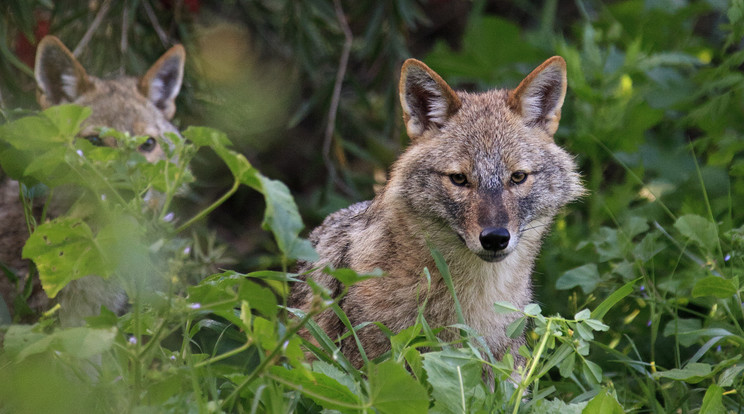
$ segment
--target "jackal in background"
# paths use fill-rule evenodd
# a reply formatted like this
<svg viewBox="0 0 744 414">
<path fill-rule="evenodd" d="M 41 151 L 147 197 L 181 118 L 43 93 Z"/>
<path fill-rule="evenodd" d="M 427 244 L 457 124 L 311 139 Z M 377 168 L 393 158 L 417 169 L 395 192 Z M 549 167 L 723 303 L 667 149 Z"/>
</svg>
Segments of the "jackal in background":
<svg viewBox="0 0 744 414">
<path fill-rule="evenodd" d="M 165 158 L 161 145 L 168 145 L 164 134 L 168 132 L 179 133 L 170 122 L 175 112 L 175 99 L 181 87 L 185 60 L 185 49 L 180 45 L 172 46 L 141 78 L 123 77 L 107 80 L 88 75 L 82 66 L 58 38 L 47 35 L 38 45 L 35 66 L 35 76 L 38 88 L 37 97 L 42 109 L 65 103 L 73 103 L 90 107 L 93 114 L 84 122 L 80 135 L 97 145 L 117 146 L 114 138 L 98 136 L 101 127 L 111 128 L 134 135 L 150 137 L 138 149 L 150 162 Z M 89 276 L 72 282 L 59 293 L 60 317 L 63 324 L 79 324 L 83 317 L 98 313 L 102 304 L 114 311 L 122 311 L 126 305 L 126 298 L 122 290 L 96 276 Z M 0 262 L 13 269 L 21 276 L 28 277 L 28 267 L 21 259 L 21 250 L 29 235 L 25 222 L 23 208 L 18 198 L 18 183 L 5 177 L 0 184 Z M 15 296 L 20 292 L 3 275 L 0 279 L 0 291 L 6 303 L 11 307 Z M 38 312 L 47 306 L 48 300 L 36 282 L 36 292 L 29 300 L 32 310 Z"/>
<path fill-rule="evenodd" d="M 567 86 L 565 60 L 553 56 L 528 75 L 516 89 L 471 93 L 453 91 L 441 77 L 421 62 L 410 58 L 403 64 L 399 88 L 404 120 L 412 144 L 393 165 L 388 182 L 373 200 L 355 204 L 329 216 L 310 236 L 320 258 L 316 263 L 300 263 L 299 273 L 315 269 L 307 275 L 336 296 L 342 291 L 341 283 L 321 270 L 326 266 L 370 272 L 379 267 L 386 273 L 385 277 L 369 279 L 352 286 L 339 304 L 354 326 L 367 321 L 380 321 L 395 333 L 414 324 L 423 301 L 428 301 L 423 313 L 430 326 L 444 326 L 457 323 L 453 299 L 437 269 L 426 242 L 431 243 L 446 259 L 466 323 L 482 335 L 494 355 L 500 358 L 508 350 L 515 351 L 524 339 L 509 339 L 504 330 L 518 316 L 514 314 L 497 314 L 491 305 L 497 301 L 509 302 L 521 309 L 533 299 L 530 277 L 543 237 L 559 209 L 584 193 L 572 156 L 554 143 Z M 389 339 L 373 324 L 357 332 L 368 358 L 373 358 L 390 349 Z M 310 285 L 302 282 L 293 285 L 288 305 L 309 311 L 313 295 Z M 345 332 L 344 324 L 328 309 L 315 319 L 333 340 Z M 358 368 L 363 362 L 352 336 L 341 341 L 341 350 Z M 423 272 L 425 266 L 432 274 L 430 289 Z M 457 339 L 451 329 L 443 334 L 445 340 Z"/>
</svg>

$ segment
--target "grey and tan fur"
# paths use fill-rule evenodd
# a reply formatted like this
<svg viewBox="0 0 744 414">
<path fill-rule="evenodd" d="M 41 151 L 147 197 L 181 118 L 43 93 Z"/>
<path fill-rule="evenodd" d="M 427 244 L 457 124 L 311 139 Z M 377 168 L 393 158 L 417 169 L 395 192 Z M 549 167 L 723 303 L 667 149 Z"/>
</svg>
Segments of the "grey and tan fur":
<svg viewBox="0 0 744 414">
<path fill-rule="evenodd" d="M 481 334 L 496 357 L 523 344 L 523 339 L 509 339 L 504 328 L 518 316 L 494 313 L 493 302 L 507 301 L 521 308 L 532 301 L 531 274 L 543 237 L 559 209 L 584 193 L 572 156 L 554 143 L 553 136 L 557 129 L 566 90 L 566 65 L 562 57 L 552 57 L 532 72 L 513 90 L 493 90 L 482 93 L 454 92 L 438 75 L 420 61 L 410 59 L 403 65 L 399 88 L 404 120 L 412 144 L 393 165 L 387 185 L 371 201 L 361 202 L 330 215 L 310 236 L 320 258 L 317 262 L 300 264 L 300 273 L 328 266 L 368 272 L 380 267 L 387 275 L 352 285 L 340 305 L 354 326 L 363 322 L 380 321 L 395 333 L 415 323 L 419 307 L 427 300 L 424 316 L 431 326 L 446 326 L 457 322 L 453 300 L 435 266 L 426 241 L 432 243 L 446 258 L 467 324 Z M 390 349 L 390 342 L 375 325 L 369 325 L 357 333 L 368 357 L 373 358 Z M 308 284 L 300 282 L 293 285 L 288 305 L 308 311 L 314 296 Z M 333 312 L 327 310 L 316 317 L 318 323 L 333 340 L 344 334 L 345 328 Z M 341 283 L 319 270 L 314 270 L 308 276 L 337 296 L 342 290 Z M 352 337 L 341 341 L 341 350 L 357 367 L 363 363 Z M 433 273 L 430 290 L 422 273 L 425 267 Z M 445 331 L 444 340 L 455 339 L 454 330 Z"/>
<path fill-rule="evenodd" d="M 116 146 L 115 139 L 98 136 L 101 127 L 111 128 L 134 135 L 151 137 L 138 150 L 151 162 L 163 159 L 165 154 L 161 145 L 168 145 L 164 133 L 179 133 L 170 121 L 175 114 L 175 100 L 182 83 L 185 59 L 185 49 L 180 45 L 174 46 L 158 59 L 141 78 L 125 76 L 107 80 L 88 75 L 83 67 L 59 39 L 53 36 L 46 36 L 38 45 L 35 66 L 35 76 L 38 88 L 37 99 L 42 109 L 65 103 L 73 103 L 92 108 L 92 114 L 83 124 L 80 136 L 90 139 L 94 144 Z M 83 317 L 98 313 L 102 304 L 114 311 L 122 311 L 126 305 L 126 297 L 120 289 L 96 276 L 89 276 L 73 282 L 60 292 L 57 302 L 61 305 L 60 318 L 63 324 L 71 325 L 80 323 Z M 0 261 L 13 268 L 21 275 L 28 277 L 28 266 L 21 259 L 21 249 L 28 235 L 23 214 L 23 209 L 18 199 L 18 183 L 5 178 L 0 185 L 0 210 L 7 212 L 0 216 L 0 226 L 3 230 L 0 243 L 5 248 L 0 251 Z M 0 291 L 9 306 L 17 293 L 3 275 L 0 279 Z M 37 288 L 37 293 L 29 300 L 33 310 L 37 312 L 49 306 L 44 293 Z"/>
</svg>

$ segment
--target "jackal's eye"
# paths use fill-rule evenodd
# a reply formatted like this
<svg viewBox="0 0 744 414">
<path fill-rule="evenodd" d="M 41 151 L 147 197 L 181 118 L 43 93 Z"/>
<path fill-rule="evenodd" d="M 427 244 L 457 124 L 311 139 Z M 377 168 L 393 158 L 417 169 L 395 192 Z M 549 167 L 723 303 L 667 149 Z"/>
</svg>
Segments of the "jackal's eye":
<svg viewBox="0 0 744 414">
<path fill-rule="evenodd" d="M 528 175 L 526 172 L 522 171 L 517 171 L 511 174 L 511 182 L 514 184 L 521 184 L 527 179 Z"/>
<path fill-rule="evenodd" d="M 144 143 L 139 146 L 139 150 L 143 152 L 150 152 L 155 149 L 157 143 L 155 139 L 151 137 L 149 137 Z"/>
<path fill-rule="evenodd" d="M 85 139 L 95 146 L 104 146 L 105 144 L 101 138 L 97 135 L 89 135 L 91 136 L 86 136 Z"/>
<path fill-rule="evenodd" d="M 456 174 L 450 174 L 449 176 L 452 183 L 457 186 L 464 186 L 468 184 L 467 176 L 464 174 L 458 173 L 454 173 Z"/>
</svg>

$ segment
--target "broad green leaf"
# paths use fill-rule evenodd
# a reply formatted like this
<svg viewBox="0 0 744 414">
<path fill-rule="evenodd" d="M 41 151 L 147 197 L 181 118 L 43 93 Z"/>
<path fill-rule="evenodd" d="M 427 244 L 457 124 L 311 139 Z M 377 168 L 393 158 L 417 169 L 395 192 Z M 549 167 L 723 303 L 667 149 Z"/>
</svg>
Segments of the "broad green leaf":
<svg viewBox="0 0 744 414">
<path fill-rule="evenodd" d="M 75 136 L 67 137 L 60 136 L 57 126 L 48 118 L 41 115 L 24 117 L 4 126 L 2 130 L 2 139 L 18 150 L 29 151 L 45 151 L 49 149 L 71 141 Z"/>
<path fill-rule="evenodd" d="M 256 189 L 263 193 L 266 201 L 266 206 L 264 218 L 262 225 L 264 229 L 271 230 L 275 236 L 278 247 L 290 259 L 298 259 L 310 261 L 316 260 L 318 256 L 308 240 L 299 238 L 298 234 L 304 227 L 295 202 L 286 186 L 280 181 L 269 179 L 258 173 L 257 179 L 260 184 Z"/>
<path fill-rule="evenodd" d="M 43 334 L 32 331 L 32 327 L 17 328 L 14 324 L 6 335 L 6 350 L 14 354 L 17 361 L 21 361 L 33 355 L 49 351 L 57 351 L 76 358 L 86 359 L 104 352 L 112 347 L 118 330 L 114 327 L 104 329 L 77 327 L 57 330 L 50 334 Z"/>
<path fill-rule="evenodd" d="M 632 239 L 636 236 L 648 230 L 649 226 L 647 222 L 647 219 L 635 216 L 633 216 L 624 222 L 623 223 L 622 228 L 625 234 L 628 239 Z"/>
<path fill-rule="evenodd" d="M 109 274 L 104 263 L 104 259 L 94 240 L 92 232 L 88 225 L 81 220 L 70 218 L 60 218 L 40 225 L 27 241 L 23 249 L 23 257 L 34 261 L 37 267 L 42 285 L 46 293 L 52 298 L 65 286 L 71 281 L 80 278 L 93 274 L 106 278 Z"/>
<path fill-rule="evenodd" d="M 267 351 L 274 349 L 277 345 L 277 336 L 275 326 L 275 324 L 265 318 L 257 317 L 253 321 L 253 334 L 263 349 Z"/>
<path fill-rule="evenodd" d="M 712 368 L 710 364 L 702 363 L 691 363 L 680 369 L 677 368 L 661 372 L 657 372 L 653 374 L 653 378 L 665 378 L 674 380 L 683 381 L 693 384 L 698 383 L 705 379 L 712 374 Z"/>
<path fill-rule="evenodd" d="M 700 413 L 711 414 L 725 414 L 727 411 L 723 404 L 723 388 L 715 384 L 711 384 L 708 388 L 703 398 L 702 404 L 700 408 Z"/>
<path fill-rule="evenodd" d="M 588 309 L 584 309 L 574 315 L 574 319 L 577 321 L 582 321 L 590 318 L 591 314 L 589 310 Z"/>
<path fill-rule="evenodd" d="M 592 241 L 600 258 L 600 262 L 605 262 L 614 259 L 620 259 L 624 257 L 623 247 L 627 245 L 624 238 L 619 237 L 617 230 L 606 227 L 602 227 L 596 235 L 592 237 Z"/>
<path fill-rule="evenodd" d="M 702 336 L 700 332 L 702 325 L 700 319 L 692 318 L 677 318 L 668 322 L 663 331 L 663 335 L 667 337 L 676 335 L 680 344 L 684 346 L 690 346 L 697 342 L 698 339 Z"/>
<path fill-rule="evenodd" d="M 526 305 L 524 309 L 524 313 L 528 315 L 535 316 L 541 315 L 542 311 L 540 306 L 539 305 L 535 303 L 531 303 L 531 304 Z"/>
<path fill-rule="evenodd" d="M 572 375 L 574 370 L 576 357 L 575 353 L 571 352 L 567 357 L 563 359 L 559 365 L 559 370 L 560 374 L 563 378 L 567 378 Z"/>
<path fill-rule="evenodd" d="M 337 381 L 348 388 L 353 393 L 360 396 L 359 384 L 353 381 L 353 377 L 344 372 L 333 365 L 323 361 L 314 361 L 312 364 L 312 371 L 323 374 Z"/>
<path fill-rule="evenodd" d="M 711 296 L 722 299 L 729 298 L 733 296 L 737 291 L 736 287 L 731 280 L 729 280 L 716 276 L 709 276 L 702 279 L 698 280 L 692 290 L 693 297 Z"/>
<path fill-rule="evenodd" d="M 509 302 L 498 301 L 493 304 L 496 313 L 503 314 L 515 312 L 519 312 L 520 310 Z"/>
<path fill-rule="evenodd" d="M 379 412 L 383 414 L 416 413 L 428 413 L 429 399 L 426 389 L 407 373 L 405 368 L 392 360 L 388 360 L 376 365 L 371 364 L 368 372 L 369 384 L 369 399 L 372 406 Z"/>
<path fill-rule="evenodd" d="M 607 331 L 609 330 L 609 326 L 595 319 L 588 319 L 584 321 L 583 322 L 594 330 L 597 331 Z"/>
<path fill-rule="evenodd" d="M 289 370 L 280 366 L 274 366 L 269 369 L 270 374 L 279 380 L 279 382 L 287 386 L 303 393 L 319 405 L 327 409 L 345 410 L 352 409 L 362 409 L 362 404 L 358 396 L 345 385 L 323 373 L 302 371 L 297 369 Z"/>
<path fill-rule="evenodd" d="M 586 377 L 592 379 L 598 383 L 601 383 L 602 379 L 602 371 L 601 367 L 597 364 L 584 358 L 584 373 Z"/>
<path fill-rule="evenodd" d="M 633 256 L 635 257 L 643 262 L 646 262 L 652 258 L 666 247 L 662 244 L 657 242 L 657 238 L 660 233 L 654 232 L 646 234 L 639 244 L 633 249 Z"/>
<path fill-rule="evenodd" d="M 591 263 L 570 270 L 561 275 L 556 282 L 556 288 L 560 290 L 564 290 L 579 286 L 585 294 L 592 293 L 600 281 L 598 269 L 596 264 Z"/>
<path fill-rule="evenodd" d="M 720 386 L 724 387 L 728 387 L 733 386 L 736 379 L 740 378 L 739 376 L 742 371 L 744 371 L 744 364 L 740 364 L 727 368 L 720 376 L 718 382 Z"/>
<path fill-rule="evenodd" d="M 689 214 L 678 218 L 673 226 L 683 235 L 697 244 L 708 252 L 712 252 L 718 244 L 718 235 L 717 226 L 712 222 L 700 216 Z"/>
<path fill-rule="evenodd" d="M 384 276 L 384 273 L 379 268 L 369 273 L 360 274 L 353 270 L 345 268 L 341 269 L 337 269 L 325 268 L 324 272 L 332 276 L 347 286 L 350 286 L 356 283 L 372 278 L 378 278 Z"/>
<path fill-rule="evenodd" d="M 538 400 L 536 398 L 532 409 L 530 410 L 530 414 L 581 414 L 583 409 L 585 408 L 588 402 L 574 403 L 567 403 L 559 399 L 551 399 L 553 400 L 544 399 Z"/>
<path fill-rule="evenodd" d="M 89 117 L 92 112 L 91 108 L 74 104 L 54 105 L 41 113 L 48 118 L 56 127 L 59 134 L 67 141 L 72 141 L 78 132 L 83 121 Z"/>
<path fill-rule="evenodd" d="M 232 144 L 226 134 L 220 131 L 207 127 L 191 126 L 182 132 L 183 137 L 189 140 L 199 147 L 205 146 L 220 147 L 226 147 L 232 145 Z"/>
<path fill-rule="evenodd" d="M 583 322 L 579 322 L 575 324 L 576 328 L 576 333 L 583 339 L 587 341 L 593 340 L 594 336 L 592 330 Z"/>
<path fill-rule="evenodd" d="M 509 324 L 506 329 L 506 333 L 509 338 L 516 338 L 521 336 L 526 326 L 527 320 L 527 316 L 522 316 Z"/>
<path fill-rule="evenodd" d="M 482 382 L 482 365 L 468 348 L 451 348 L 438 352 L 431 352 L 424 354 L 423 366 L 427 374 L 427 381 L 432 387 L 432 396 L 435 401 L 435 406 L 439 411 L 456 413 L 467 412 L 472 412 L 482 408 L 485 398 L 485 394 Z"/>
<path fill-rule="evenodd" d="M 624 414 L 624 410 L 614 397 L 610 394 L 608 390 L 604 389 L 593 398 L 588 403 L 581 413 L 584 414 Z"/>
</svg>

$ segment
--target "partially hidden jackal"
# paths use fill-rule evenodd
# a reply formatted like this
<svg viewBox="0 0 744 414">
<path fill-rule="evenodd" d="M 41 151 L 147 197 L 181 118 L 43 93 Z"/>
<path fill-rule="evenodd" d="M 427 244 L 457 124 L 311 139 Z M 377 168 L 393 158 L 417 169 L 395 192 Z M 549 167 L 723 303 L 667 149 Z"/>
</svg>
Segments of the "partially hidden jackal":
<svg viewBox="0 0 744 414">
<path fill-rule="evenodd" d="M 482 335 L 493 354 L 499 358 L 508 350 L 515 351 L 524 340 L 508 338 L 505 329 L 518 315 L 495 313 L 493 302 L 508 301 L 520 309 L 532 301 L 531 274 L 542 240 L 558 210 L 585 192 L 572 157 L 554 142 L 567 86 L 565 59 L 557 56 L 548 59 L 525 78 L 516 89 L 471 93 L 453 91 L 441 77 L 421 62 L 410 58 L 402 67 L 399 91 L 405 125 L 412 143 L 391 168 L 389 180 L 373 200 L 355 204 L 331 215 L 309 236 L 320 257 L 315 263 L 302 263 L 299 270 L 336 296 L 343 290 L 340 282 L 322 271 L 325 266 L 370 272 L 379 267 L 386 275 L 353 284 L 339 304 L 354 327 L 361 323 L 379 321 L 395 333 L 414 324 L 423 302 L 427 301 L 423 314 L 430 326 L 445 326 L 457 323 L 454 301 L 435 265 L 428 243 L 434 246 L 446 259 L 466 323 Z M 390 341 L 374 323 L 356 332 L 369 359 L 390 350 Z M 313 303 L 313 291 L 307 283 L 299 282 L 293 285 L 288 304 L 308 311 Z M 346 329 L 334 312 L 327 310 L 315 317 L 317 322 L 333 340 L 340 337 Z M 339 343 L 343 353 L 358 367 L 364 362 L 351 335 Z M 451 329 L 443 334 L 446 341 L 457 338 Z M 427 285 L 423 269 L 431 271 L 431 287 Z"/>
<path fill-rule="evenodd" d="M 37 84 L 37 99 L 42 109 L 65 103 L 72 103 L 90 107 L 93 113 L 83 124 L 80 136 L 89 140 L 96 145 L 117 146 L 113 138 L 98 136 L 102 127 L 112 128 L 133 135 L 150 137 L 137 149 L 151 162 L 165 158 L 162 146 L 168 145 L 164 133 L 179 133 L 170 120 L 175 114 L 175 100 L 182 83 L 185 59 L 185 51 L 181 45 L 172 46 L 141 78 L 123 76 L 112 79 L 101 79 L 87 74 L 84 68 L 57 37 L 47 36 L 41 40 L 38 46 L 35 64 L 35 77 Z M 97 313 L 102 305 L 114 311 L 120 311 L 126 306 L 126 297 L 120 289 L 95 276 L 89 276 L 72 282 L 59 293 L 58 301 L 61 305 L 60 314 L 63 323 L 76 324 L 82 321 L 82 317 Z M 25 223 L 23 208 L 18 199 L 18 183 L 0 176 L 0 226 L 3 230 L 0 240 L 0 262 L 14 270 L 22 277 L 29 277 L 27 264 L 21 260 L 21 250 L 29 235 Z M 0 290 L 7 305 L 11 305 L 20 287 L 10 286 L 4 275 L 0 279 Z M 37 312 L 45 308 L 47 300 L 37 283 L 36 292 L 29 300 L 32 309 Z"/>
</svg>

